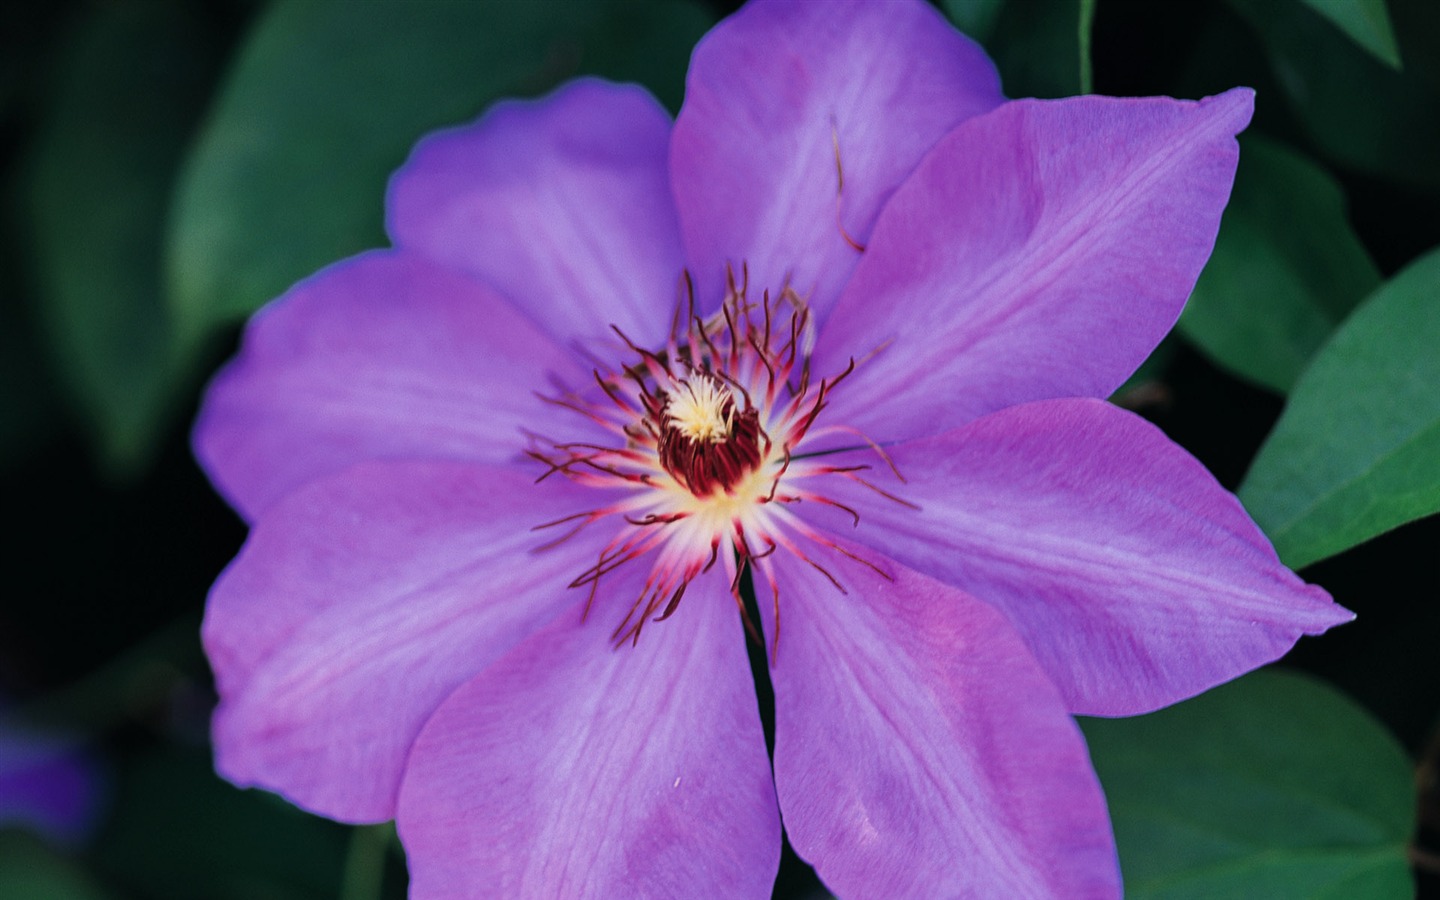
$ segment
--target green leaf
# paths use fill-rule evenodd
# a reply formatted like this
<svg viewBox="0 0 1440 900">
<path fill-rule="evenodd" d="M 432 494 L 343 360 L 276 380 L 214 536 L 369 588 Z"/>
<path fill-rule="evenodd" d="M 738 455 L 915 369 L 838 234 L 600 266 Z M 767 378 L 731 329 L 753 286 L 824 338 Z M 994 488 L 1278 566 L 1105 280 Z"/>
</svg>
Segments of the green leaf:
<svg viewBox="0 0 1440 900">
<path fill-rule="evenodd" d="M 392 848 L 399 848 L 398 839 L 394 823 L 357 826 L 352 830 L 345 862 L 343 878 L 339 894 L 340 900 L 381 900 L 384 894 L 386 862 Z"/>
<path fill-rule="evenodd" d="M 29 155 L 25 196 L 36 268 L 37 318 L 62 377 L 62 386 L 94 436 L 103 461 L 115 475 L 133 474 L 153 450 L 156 432 L 185 385 L 174 377 L 168 314 L 160 289 L 160 247 L 174 173 L 199 117 L 212 75 L 214 52 L 185 4 L 99 4 L 75 33 L 62 55 L 52 105 Z"/>
<path fill-rule="evenodd" d="M 697 5 L 669 0 L 571 0 L 541 3 L 460 3 L 401 0 L 282 2 L 271 7 L 253 32 L 185 172 L 172 219 L 168 264 L 169 292 L 188 345 L 245 316 L 317 268 L 385 241 L 382 224 L 384 191 L 389 174 L 403 162 L 415 141 L 432 128 L 470 120 L 501 95 L 542 93 L 567 78 L 586 72 L 644 83 L 673 105 L 679 98 L 690 50 L 711 21 Z"/>
<path fill-rule="evenodd" d="M 1333 23 L 1359 45 L 1394 69 L 1401 69 L 1401 63 L 1394 33 L 1384 0 L 1300 0 L 1306 5 Z"/>
<path fill-rule="evenodd" d="M 1219 365 L 1244 378 L 1284 394 L 1289 390 L 1313 355 L 1353 307 L 1379 284 L 1380 275 L 1347 221 L 1343 191 L 1329 175 L 1303 157 L 1259 136 L 1244 136 L 1233 196 L 1226 210 L 1211 260 L 1202 274 L 1178 325 L 1182 333 Z"/>
<path fill-rule="evenodd" d="M 28 900 L 103 900 L 107 895 L 78 867 L 58 854 L 33 835 L 17 831 L 0 831 L 0 897 Z"/>
<path fill-rule="evenodd" d="M 1440 318 L 1440 251 L 1437 247 L 1380 287 L 1343 325 L 1300 378 L 1279 421 L 1262 446 L 1239 491 L 1241 499 L 1289 566 L 1299 567 L 1338 553 L 1406 522 L 1440 511 Z"/>
<path fill-rule="evenodd" d="M 1089 22 L 1087 16 L 1093 12 L 1093 4 L 1088 0 L 1024 0 L 1005 4 L 996 21 L 993 37 L 986 45 L 1001 73 L 1004 90 L 1007 96 L 1057 98 L 1083 93 L 1089 88 L 1085 81 L 1089 69 L 1088 50 Z"/>
<path fill-rule="evenodd" d="M 1231 0 L 1232 4 L 1257 31 L 1271 54 L 1271 64 L 1297 117 L 1311 137 L 1335 161 L 1373 175 L 1431 187 L 1440 186 L 1440 117 L 1435 114 L 1440 98 L 1434 87 L 1409 70 L 1399 73 L 1360 48 L 1309 7 L 1295 0 Z"/>
<path fill-rule="evenodd" d="M 1079 6 L 1077 29 L 1077 47 L 1079 70 L 1079 94 L 1090 94 L 1093 90 L 1091 47 L 1091 41 L 1096 4 L 1096 0 L 1078 0 Z"/>
<path fill-rule="evenodd" d="M 339 893 L 349 829 L 301 811 L 273 795 L 254 790 L 239 791 L 214 774 L 207 749 L 170 747 L 118 760 L 113 809 L 91 855 L 110 883 L 125 886 L 127 894 L 160 900 L 336 897 Z"/>
<path fill-rule="evenodd" d="M 987 45 L 994 31 L 1005 0 L 943 0 L 943 9 L 957 28 L 976 41 Z"/>
<path fill-rule="evenodd" d="M 1128 896 L 1134 898 L 1252 897 L 1279 900 L 1290 898 L 1401 898 L 1413 893 L 1405 848 L 1412 825 L 1411 763 L 1394 739 L 1354 702 L 1309 676 L 1261 671 L 1165 710 L 1135 718 L 1080 720 L 1111 810 Z"/>
</svg>

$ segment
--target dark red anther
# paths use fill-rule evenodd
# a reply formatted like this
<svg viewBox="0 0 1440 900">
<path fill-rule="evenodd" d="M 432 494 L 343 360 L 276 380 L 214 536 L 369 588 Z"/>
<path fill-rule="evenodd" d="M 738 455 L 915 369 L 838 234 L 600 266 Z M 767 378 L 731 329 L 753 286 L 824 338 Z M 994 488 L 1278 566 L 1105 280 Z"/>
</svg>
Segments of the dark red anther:
<svg viewBox="0 0 1440 900">
<path fill-rule="evenodd" d="M 733 413 L 733 399 L 726 402 L 732 406 L 724 412 L 733 416 L 730 434 L 719 440 L 695 439 L 669 421 L 662 421 L 658 452 L 660 463 L 676 480 L 698 497 L 707 497 L 719 491 L 728 491 L 761 463 L 761 431 L 757 410 L 748 407 L 742 411 Z"/>
</svg>

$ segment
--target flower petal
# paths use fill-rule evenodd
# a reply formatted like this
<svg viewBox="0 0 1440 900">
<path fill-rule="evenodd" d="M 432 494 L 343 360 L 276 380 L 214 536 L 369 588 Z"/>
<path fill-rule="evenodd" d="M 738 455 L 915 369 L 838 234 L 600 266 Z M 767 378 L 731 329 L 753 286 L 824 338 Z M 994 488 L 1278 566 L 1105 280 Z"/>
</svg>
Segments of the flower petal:
<svg viewBox="0 0 1440 900">
<path fill-rule="evenodd" d="M 784 823 L 795 851 L 813 864 L 831 891 L 853 897 L 1114 897 L 1120 894 L 1118 865 L 1103 797 L 1080 734 L 1057 693 L 1013 629 L 997 612 L 957 590 L 883 560 L 892 580 L 847 560 L 824 562 L 849 592 L 843 596 L 820 573 L 781 551 L 770 558 L 778 580 L 781 623 L 772 674 L 776 697 L 775 777 Z M 765 588 L 757 587 L 767 628 L 775 634 Z"/>
<path fill-rule="evenodd" d="M 769 897 L 777 868 L 782 837 L 739 618 L 720 578 L 696 580 L 671 619 L 647 627 L 636 645 L 613 646 L 610 636 L 617 601 L 630 601 L 619 580 L 601 593 L 587 623 L 569 612 L 453 694 L 437 711 L 415 744 L 401 793 L 398 824 L 410 861 L 413 897 L 683 897 L 700 892 L 717 897 Z"/>
<path fill-rule="evenodd" d="M 597 558 L 597 539 L 584 533 L 544 552 L 532 552 L 550 533 L 535 534 L 533 526 L 576 512 L 578 502 L 595 502 L 593 489 L 583 498 L 559 479 L 536 485 L 528 475 L 504 468 L 442 462 L 393 462 L 361 465 L 296 491 L 265 511 L 239 555 L 211 591 L 202 634 L 222 698 L 213 723 L 218 770 L 237 785 L 262 785 L 317 813 L 348 821 L 377 821 L 392 817 L 399 780 L 412 739 L 443 697 L 565 608 L 581 609 L 585 593 L 564 587 Z"/>
<path fill-rule="evenodd" d="M 860 256 L 840 228 L 856 241 L 866 242 L 880 207 L 931 146 L 960 121 L 996 107 L 1003 100 L 994 66 L 977 45 L 948 25 L 935 9 L 919 2 L 785 2 L 751 3 L 713 29 L 694 50 L 684 105 L 676 123 L 670 158 L 688 262 L 706 300 L 718 302 L 724 266 L 747 264 L 752 285 L 775 290 L 789 279 L 823 320 Z M 837 211 L 837 149 L 843 169 L 843 187 Z"/>
<path fill-rule="evenodd" d="M 818 343 L 816 371 L 833 372 L 883 346 L 836 396 L 831 419 L 845 420 L 881 442 L 933 434 L 1018 402 L 1062 396 L 1108 396 L 1138 366 L 1175 322 L 1212 248 L 1239 154 L 1234 136 L 1251 118 L 1253 91 L 1237 89 L 1199 102 L 1085 97 L 1056 101 L 1018 101 L 966 122 L 947 136 L 896 193 L 877 223 L 869 247 Z"/>
<path fill-rule="evenodd" d="M 1354 617 L 1319 588 L 1306 584 L 1285 567 L 1234 496 L 1220 486 L 1203 466 L 1143 419 L 1098 400 L 1055 400 L 1027 404 L 991 415 L 943 435 L 887 448 L 907 482 L 895 491 L 924 507 L 919 511 L 883 500 L 857 486 L 839 498 L 862 506 L 856 540 L 998 607 L 1009 617 L 1062 692 L 1073 714 L 1126 715 L 1148 712 L 1205 690 L 1282 656 L 1302 634 L 1316 634 Z"/>
<path fill-rule="evenodd" d="M 521 432 L 544 406 L 533 394 L 559 376 L 581 385 L 587 376 L 554 343 L 480 283 L 413 255 L 376 251 L 341 262 L 301 282 L 251 320 L 239 355 L 212 383 L 194 433 L 195 453 L 217 487 L 248 520 L 294 487 L 363 460 L 392 457 L 443 457 L 501 463 L 517 458 L 525 443 Z"/>
<path fill-rule="evenodd" d="M 499 102 L 473 124 L 426 137 L 391 181 L 387 203 L 389 233 L 398 246 L 416 250 L 485 278 L 513 301 L 562 344 L 614 338 L 609 325 L 616 325 L 643 346 L 661 341 L 667 334 L 683 262 L 666 167 L 671 121 L 664 109 L 642 88 L 583 78 L 539 100 Z"/>
</svg>

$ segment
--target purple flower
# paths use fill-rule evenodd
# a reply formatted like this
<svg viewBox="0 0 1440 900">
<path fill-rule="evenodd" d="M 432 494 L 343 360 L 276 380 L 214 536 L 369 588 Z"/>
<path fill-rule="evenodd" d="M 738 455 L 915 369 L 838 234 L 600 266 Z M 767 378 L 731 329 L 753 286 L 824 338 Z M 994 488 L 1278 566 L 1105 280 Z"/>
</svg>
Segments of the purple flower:
<svg viewBox="0 0 1440 900">
<path fill-rule="evenodd" d="M 263 786 L 323 815 L 358 823 L 397 817 L 417 896 L 769 896 L 784 829 L 831 889 L 845 896 L 1112 896 L 1120 883 L 1104 801 L 1071 714 L 1135 715 L 1187 697 L 1273 659 L 1350 615 L 1285 569 L 1233 496 L 1153 426 L 1104 402 L 1173 324 L 1212 246 L 1253 99 L 1243 88 L 1195 103 L 1162 98 L 1005 101 L 985 54 L 922 3 L 753 3 L 715 28 L 696 49 L 677 122 L 639 88 L 582 79 L 537 102 L 502 102 L 473 124 L 425 138 L 391 182 L 387 205 L 391 248 L 344 260 L 302 282 L 251 321 L 240 355 L 212 385 L 196 431 L 196 450 L 216 485 L 254 526 L 245 548 L 213 588 L 203 634 L 223 698 L 213 725 L 219 771 L 237 784 Z M 746 625 L 762 633 L 776 695 L 773 775 L 746 656 Z M 762 621 L 749 623 L 739 597 L 751 580 Z"/>
<path fill-rule="evenodd" d="M 97 787 L 95 774 L 89 760 L 74 742 L 52 735 L 39 733 L 7 719 L 0 719 L 0 828 L 25 827 L 60 843 L 74 843 L 84 838 L 94 826 Z"/>
</svg>

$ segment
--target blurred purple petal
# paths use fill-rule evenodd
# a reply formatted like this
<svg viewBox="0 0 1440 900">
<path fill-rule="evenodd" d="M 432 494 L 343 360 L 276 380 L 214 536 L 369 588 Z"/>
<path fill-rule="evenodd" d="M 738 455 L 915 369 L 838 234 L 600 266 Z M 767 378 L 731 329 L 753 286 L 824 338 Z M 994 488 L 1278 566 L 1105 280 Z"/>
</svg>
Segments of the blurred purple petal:
<svg viewBox="0 0 1440 900">
<path fill-rule="evenodd" d="M 820 372 L 842 368 L 848 358 L 864 359 L 852 385 L 837 397 L 833 413 L 880 442 L 932 434 L 1017 403 L 1063 396 L 1107 396 L 1129 376 L 1173 325 L 1209 255 L 1231 187 L 1238 152 L 1235 137 L 1252 115 L 1253 91 L 1240 89 L 1201 101 L 1083 97 L 1057 101 L 1017 101 L 963 124 L 943 139 L 885 207 L 861 263 L 817 345 L 816 364 Z"/>
<path fill-rule="evenodd" d="M 782 614 L 772 674 L 776 699 L 775 779 L 790 842 L 833 890 L 846 897 L 1119 897 L 1119 872 L 1104 800 L 1078 729 L 1065 713 L 1061 698 L 1004 617 L 963 593 L 884 560 L 874 560 L 891 578 L 849 561 L 826 567 L 849 592 L 843 596 L 823 575 L 790 556 L 775 556 Z M 765 588 L 756 586 L 771 638 L 776 634 Z"/>
<path fill-rule="evenodd" d="M 513 897 L 769 897 L 779 861 L 780 823 L 741 629 L 721 578 L 701 578 L 670 621 L 648 628 L 637 644 L 615 647 L 609 636 L 614 607 L 642 590 L 643 574 L 599 601 L 586 622 L 574 608 L 453 694 L 438 710 L 415 744 L 401 793 L 398 825 L 410 855 L 413 898 Z"/>
<path fill-rule="evenodd" d="M 94 825 L 99 784 L 92 763 L 75 743 L 7 721 L 0 721 L 0 828 L 13 827 L 25 828 L 59 843 L 74 843 L 82 839 Z"/>
<path fill-rule="evenodd" d="M 507 101 L 496 105 L 475 124 L 438 133 L 423 140 L 390 182 L 387 226 L 396 245 L 480 276 L 498 288 L 565 347 L 578 340 L 613 339 L 609 326 L 615 324 L 636 340 L 648 343 L 664 338 L 683 263 L 666 165 L 671 118 L 644 89 L 586 79 L 571 83 L 538 101 Z"/>
<path fill-rule="evenodd" d="M 575 490 L 562 480 L 540 486 L 515 469 L 440 462 L 364 464 L 298 491 L 268 509 L 255 525 L 246 546 L 212 589 L 202 634 L 222 699 L 213 724 L 218 770 L 231 781 L 275 790 L 302 806 L 345 821 L 378 821 L 393 817 L 396 791 L 413 737 L 445 696 L 562 610 L 575 607 L 577 593 L 565 586 L 598 552 L 593 539 L 583 535 L 541 554 L 530 554 L 544 539 L 531 528 L 575 511 Z"/>
<path fill-rule="evenodd" d="M 860 256 L 841 230 L 863 245 L 884 202 L 925 153 L 948 130 L 969 117 L 992 109 L 1003 100 L 994 66 L 977 45 L 948 25 L 935 9 L 920 3 L 792 2 L 751 3 L 711 31 L 696 47 L 672 144 L 671 163 L 687 258 L 708 309 L 718 298 L 725 264 L 747 265 L 753 283 L 777 291 L 788 278 L 823 320 Z M 837 214 L 837 144 L 843 166 L 844 186 Z"/>
</svg>

